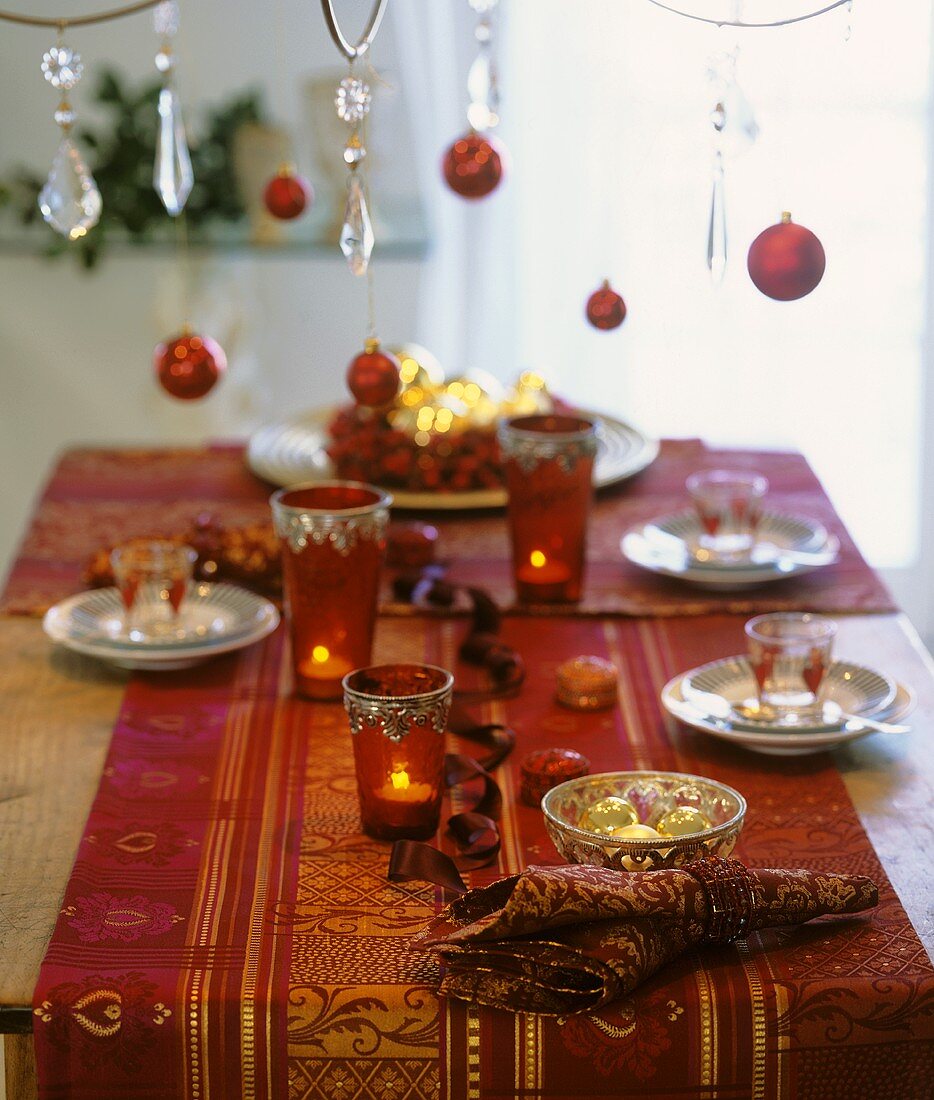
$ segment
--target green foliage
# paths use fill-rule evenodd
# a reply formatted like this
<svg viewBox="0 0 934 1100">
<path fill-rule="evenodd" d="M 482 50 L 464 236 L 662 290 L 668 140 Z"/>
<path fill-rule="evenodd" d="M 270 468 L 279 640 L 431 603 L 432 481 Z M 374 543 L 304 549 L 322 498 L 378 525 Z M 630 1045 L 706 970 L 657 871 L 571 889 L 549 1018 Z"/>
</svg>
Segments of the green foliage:
<svg viewBox="0 0 934 1100">
<path fill-rule="evenodd" d="M 97 226 L 78 242 L 68 242 L 50 229 L 49 256 L 72 251 L 88 269 L 97 263 L 109 234 L 116 232 L 139 244 L 151 239 L 155 232 L 165 233 L 170 219 L 152 185 L 157 129 L 157 103 L 161 82 L 155 79 L 132 88 L 116 70 L 102 71 L 92 98 L 110 113 L 111 122 L 96 129 L 80 128 L 76 135 L 103 197 L 103 213 Z M 235 133 L 243 123 L 264 121 L 260 94 L 249 90 L 208 111 L 197 142 L 187 120 L 194 184 L 184 210 L 188 228 L 194 236 L 214 221 L 238 221 L 245 213 L 234 184 L 233 143 Z M 26 169 L 18 169 L 8 181 L 0 181 L 0 205 L 12 204 L 24 225 L 42 221 L 36 199 L 45 181 Z"/>
</svg>

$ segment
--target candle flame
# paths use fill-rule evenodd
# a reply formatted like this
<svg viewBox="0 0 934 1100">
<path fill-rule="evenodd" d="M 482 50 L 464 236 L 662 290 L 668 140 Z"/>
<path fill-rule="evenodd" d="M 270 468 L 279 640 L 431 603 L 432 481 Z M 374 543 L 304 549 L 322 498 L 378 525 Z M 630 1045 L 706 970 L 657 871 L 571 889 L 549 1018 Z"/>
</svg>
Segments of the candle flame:
<svg viewBox="0 0 934 1100">
<path fill-rule="evenodd" d="M 534 550 L 530 556 L 530 564 L 535 568 L 541 568 L 546 564 L 547 559 L 544 553 L 539 550 Z"/>
<path fill-rule="evenodd" d="M 395 772 L 391 773 L 390 778 L 393 788 L 397 790 L 407 790 L 410 784 L 408 773 L 404 770 L 400 770 Z"/>
<path fill-rule="evenodd" d="M 330 655 L 328 648 L 322 645 L 316 645 L 312 651 L 312 658 L 315 663 L 324 663 L 329 659 Z"/>
</svg>

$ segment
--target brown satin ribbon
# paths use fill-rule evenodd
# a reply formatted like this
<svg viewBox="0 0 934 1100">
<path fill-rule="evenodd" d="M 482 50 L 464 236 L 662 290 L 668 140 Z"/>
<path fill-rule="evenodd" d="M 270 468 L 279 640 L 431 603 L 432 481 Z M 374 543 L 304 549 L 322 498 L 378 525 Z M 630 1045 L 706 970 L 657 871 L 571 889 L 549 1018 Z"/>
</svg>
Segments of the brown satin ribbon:
<svg viewBox="0 0 934 1100">
<path fill-rule="evenodd" d="M 483 589 L 466 585 L 463 589 L 472 606 L 471 625 L 459 649 L 459 656 L 464 662 L 486 670 L 490 683 L 489 688 L 475 689 L 454 688 L 458 699 L 475 701 L 511 696 L 517 692 L 524 680 L 525 672 L 522 660 L 516 650 L 500 641 L 498 635 L 502 620 L 501 612 L 493 598 Z M 432 565 L 417 573 L 402 573 L 394 579 L 393 588 L 396 598 L 421 607 L 450 607 L 455 603 L 458 588 L 443 579 L 444 566 Z"/>
<path fill-rule="evenodd" d="M 387 876 L 393 882 L 416 880 L 429 882 L 456 893 L 465 893 L 467 888 L 460 873 L 490 865 L 498 855 L 502 841 L 496 821 L 501 814 L 502 796 L 498 785 L 489 772 L 508 756 L 515 744 L 515 733 L 510 728 L 495 724 L 480 724 L 462 705 L 454 704 L 449 719 L 449 729 L 460 737 L 488 748 L 488 753 L 478 760 L 465 754 L 447 754 L 445 758 L 445 779 L 447 788 L 475 780 L 482 782 L 482 792 L 470 810 L 452 815 L 446 826 L 458 849 L 457 860 L 424 842 L 408 840 L 395 841 L 391 852 Z"/>
</svg>

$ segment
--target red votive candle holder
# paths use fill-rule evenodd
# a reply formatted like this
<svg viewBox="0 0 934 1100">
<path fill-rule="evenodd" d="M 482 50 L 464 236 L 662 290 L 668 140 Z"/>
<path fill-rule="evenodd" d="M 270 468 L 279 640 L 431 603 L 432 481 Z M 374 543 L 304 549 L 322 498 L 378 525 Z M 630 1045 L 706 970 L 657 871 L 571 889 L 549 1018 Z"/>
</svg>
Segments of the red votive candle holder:
<svg viewBox="0 0 934 1100">
<path fill-rule="evenodd" d="M 392 496 L 377 487 L 351 481 L 323 481 L 281 489 L 270 498 L 276 532 L 282 543 L 283 583 L 287 615 L 290 624 L 295 688 L 299 694 L 315 700 L 341 699 L 341 682 L 348 673 L 370 663 L 381 567 Z"/>
<path fill-rule="evenodd" d="M 438 828 L 444 777 L 445 734 L 453 687 L 452 673 L 432 665 L 390 664 L 355 670 L 343 679 L 344 703 L 350 723 L 363 832 L 382 840 L 431 838 Z"/>
<path fill-rule="evenodd" d="M 501 423 L 498 432 L 508 494 L 508 512 L 517 598 L 521 603 L 544 604 L 575 602 L 580 599 L 584 572 L 587 522 L 592 498 L 592 475 L 597 446 L 595 422 L 575 415 L 552 415 L 540 414 L 510 419 Z"/>
</svg>

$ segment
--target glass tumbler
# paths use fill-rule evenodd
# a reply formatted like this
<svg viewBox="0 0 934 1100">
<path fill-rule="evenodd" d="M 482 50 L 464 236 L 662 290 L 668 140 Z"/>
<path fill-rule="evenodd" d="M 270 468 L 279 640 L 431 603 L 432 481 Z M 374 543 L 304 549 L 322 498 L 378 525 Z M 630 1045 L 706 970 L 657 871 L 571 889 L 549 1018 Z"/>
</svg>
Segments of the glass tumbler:
<svg viewBox="0 0 934 1100">
<path fill-rule="evenodd" d="M 344 699 L 353 738 L 355 768 L 363 829 L 368 835 L 381 839 L 426 839 L 437 831 L 444 783 L 445 732 L 453 688 L 452 673 L 432 665 L 390 664 L 356 670 L 343 679 Z"/>
<path fill-rule="evenodd" d="M 837 628 L 833 620 L 807 613 L 775 613 L 758 616 L 748 621 L 745 626 L 750 662 L 757 684 L 759 704 L 766 716 L 773 716 L 780 722 L 792 725 L 801 718 L 819 714 L 822 707 L 820 689 L 831 663 L 833 644 Z"/>
<path fill-rule="evenodd" d="M 699 547 L 705 556 L 716 558 L 738 557 L 749 553 L 755 544 L 762 512 L 762 501 L 768 489 L 768 481 L 763 475 L 739 471 L 713 470 L 695 473 L 686 480 L 686 487 L 693 501 L 700 525 Z"/>
<path fill-rule="evenodd" d="M 122 632 L 133 640 L 143 641 L 161 637 L 184 637 L 184 630 L 180 621 L 181 610 L 197 559 L 197 553 L 192 547 L 167 540 L 133 539 L 113 549 L 110 556 L 111 566 L 124 611 Z"/>
<path fill-rule="evenodd" d="M 542 604 L 575 602 L 580 599 L 584 572 L 587 524 L 593 494 L 592 479 L 597 446 L 595 422 L 575 415 L 532 415 L 501 421 L 498 431 L 508 493 L 508 515 L 512 547 L 514 577 L 518 601 L 525 603 Z"/>
<path fill-rule="evenodd" d="M 323 481 L 282 489 L 271 496 L 275 530 L 282 543 L 284 593 L 291 634 L 293 668 L 296 692 L 306 697 L 319 700 L 341 699 L 341 681 L 350 671 L 370 663 L 376 616 L 381 563 L 384 551 L 392 496 L 377 487 L 351 481 Z"/>
</svg>

